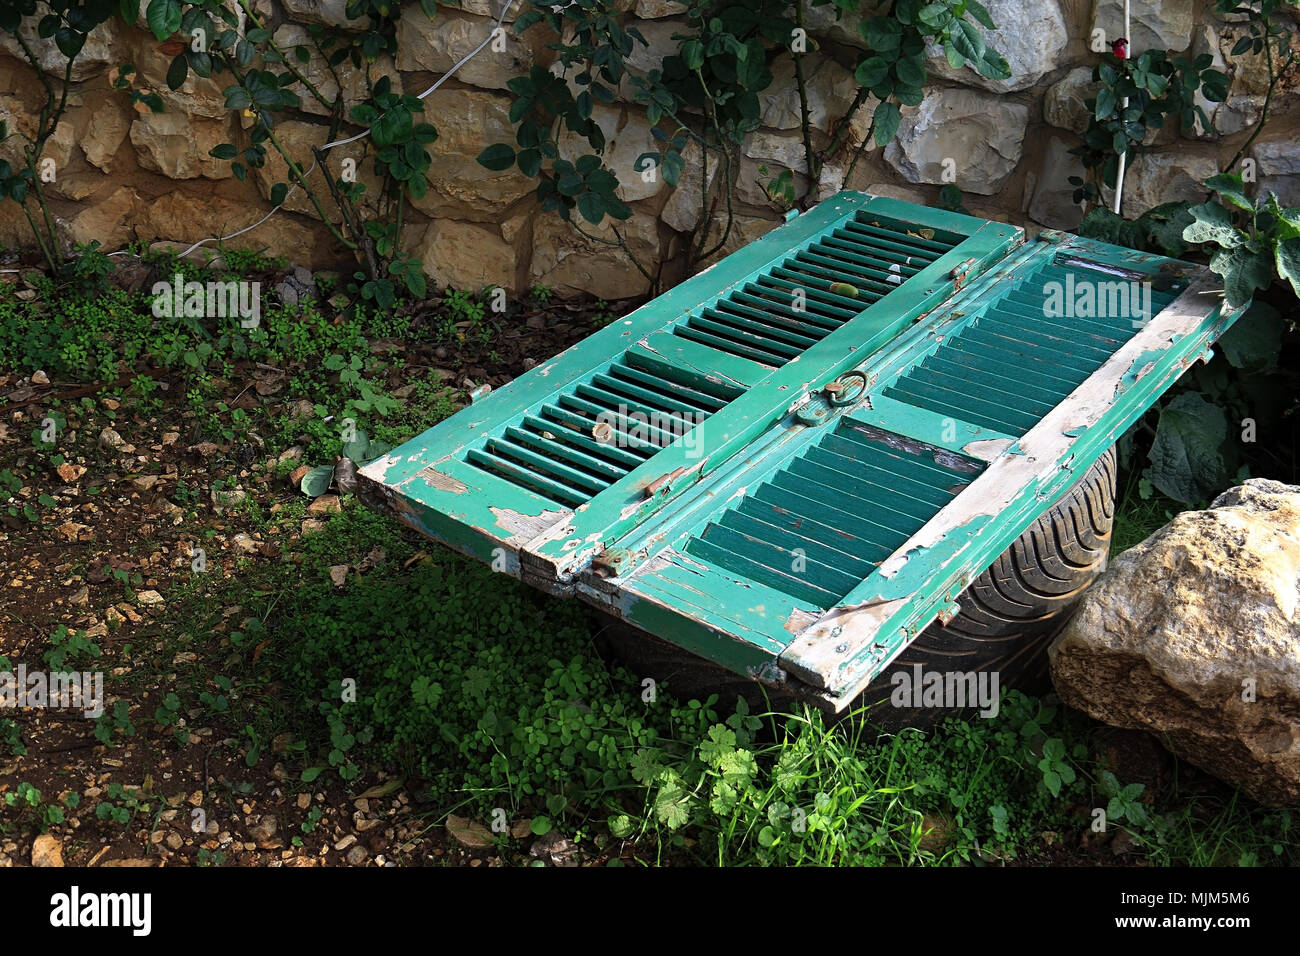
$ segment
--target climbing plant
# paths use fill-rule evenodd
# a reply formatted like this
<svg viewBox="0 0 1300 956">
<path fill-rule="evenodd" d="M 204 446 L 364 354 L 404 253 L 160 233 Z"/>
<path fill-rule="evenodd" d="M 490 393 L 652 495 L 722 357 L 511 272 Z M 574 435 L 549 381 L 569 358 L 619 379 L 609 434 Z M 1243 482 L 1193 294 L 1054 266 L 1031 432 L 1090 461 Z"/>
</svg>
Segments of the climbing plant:
<svg viewBox="0 0 1300 956">
<path fill-rule="evenodd" d="M 1076 203 L 1098 203 L 1103 185 L 1115 189 L 1121 155 L 1129 162 L 1146 150 L 1147 137 L 1170 121 L 1182 129 L 1191 129 L 1198 121 L 1202 129 L 1213 131 L 1213 123 L 1196 100 L 1198 90 L 1207 101 L 1220 102 L 1227 98 L 1228 75 L 1212 68 L 1213 55 L 1206 53 L 1195 56 L 1176 56 L 1166 51 L 1148 50 L 1129 60 L 1114 52 L 1102 54 L 1102 61 L 1093 68 L 1093 81 L 1098 84 L 1097 94 L 1084 100 L 1090 117 L 1083 144 L 1070 152 L 1080 157 L 1086 172 L 1084 177 L 1070 177 Z"/>
<path fill-rule="evenodd" d="M 384 0 L 348 0 L 344 14 L 358 30 L 345 34 L 316 25 L 307 28 L 309 43 L 283 49 L 248 0 L 233 8 L 222 0 L 148 0 L 145 17 L 156 39 L 178 46 L 167 74 L 168 87 L 179 90 L 192 72 L 203 78 L 228 76 L 232 82 L 223 89 L 226 107 L 252 120 L 244 147 L 221 143 L 210 152 L 216 158 L 231 161 L 232 174 L 242 181 L 251 169 L 264 168 L 270 150 L 276 152 L 286 165 L 288 180 L 271 185 L 270 200 L 279 207 L 293 190 L 300 190 L 337 241 L 357 255 L 359 267 L 354 288 L 363 300 L 391 308 L 400 288 L 422 298 L 427 286 L 418 260 L 404 254 L 399 243 L 408 203 L 425 195 L 430 160 L 424 147 L 436 139 L 435 127 L 416 118 L 424 111 L 421 99 L 395 89 L 392 76 L 375 74 L 379 56 L 396 53 L 396 26 L 401 4 Z M 314 162 L 306 169 L 290 155 L 277 131 L 278 115 L 301 108 L 304 95 L 316 101 L 328 115 L 327 139 L 313 149 Z M 337 141 L 347 121 L 368 130 L 361 162 L 371 161 L 380 186 L 377 197 L 365 196 L 366 186 L 345 163 L 329 163 L 325 147 Z M 338 68 L 346 64 L 362 72 L 367 98 L 348 109 L 345 80 Z M 333 93 L 327 93 L 306 74 L 315 58 L 330 75 Z M 317 165 L 323 170 L 329 197 L 319 195 L 307 178 Z M 435 15 L 435 0 L 419 0 L 426 17 Z M 327 201 L 338 211 L 339 224 L 325 211 Z M 138 0 L 123 0 L 124 15 L 128 14 Z"/>
<path fill-rule="evenodd" d="M 1227 99 L 1229 77 L 1212 67 L 1212 54 L 1190 57 L 1154 50 L 1128 61 L 1106 54 L 1093 73 L 1100 86 L 1096 97 L 1087 101 L 1091 114 L 1084 146 L 1076 150 L 1088 171 L 1086 180 L 1076 176 L 1074 200 L 1095 203 L 1078 228 L 1081 234 L 1164 255 L 1201 260 L 1222 279 L 1227 307 L 1250 306 L 1220 342 L 1214 362 L 1197 368 L 1139 424 L 1149 439 L 1147 462 L 1138 485 L 1143 498 L 1157 491 L 1182 504 L 1196 506 L 1230 482 L 1248 476 L 1251 462 L 1264 462 L 1266 468 L 1288 468 L 1285 444 L 1254 445 L 1258 427 L 1280 434 L 1296 405 L 1296 374 L 1279 361 L 1289 312 L 1292 331 L 1300 299 L 1300 209 L 1284 207 L 1270 191 L 1248 194 L 1254 168 L 1236 170 L 1267 122 L 1276 88 L 1292 73 L 1297 58 L 1278 13 L 1292 0 L 1266 0 L 1248 5 L 1218 0 L 1215 13 L 1243 17 L 1242 33 L 1231 50 L 1231 56 L 1263 55 L 1268 78 L 1259 117 L 1221 173 L 1206 180 L 1207 200 L 1199 204 L 1185 201 L 1162 203 L 1129 221 L 1098 203 L 1101 185 L 1115 186 L 1119 155 L 1139 156 L 1150 133 L 1168 121 L 1214 133 L 1212 122 L 1194 101 L 1197 92 L 1213 103 Z M 1132 434 L 1120 446 L 1130 461 L 1138 446 Z M 1128 109 L 1121 107 L 1124 95 L 1131 97 Z"/>
<path fill-rule="evenodd" d="M 9 0 L 0 6 L 0 30 L 13 36 L 24 57 L 38 79 L 44 98 L 31 136 L 0 120 L 0 144 L 16 137 L 20 144 L 21 165 L 16 168 L 9 161 L 0 159 L 0 198 L 16 202 L 22 209 L 42 255 L 53 274 L 66 274 L 67 264 L 44 187 L 50 176 L 41 166 L 46 146 L 55 135 L 66 110 L 76 64 L 89 35 L 119 11 L 117 0 L 50 0 L 40 5 L 37 0 Z M 62 74 L 52 79 L 46 72 L 23 26 L 34 20 L 37 38 L 50 39 L 66 60 Z M 114 88 L 130 90 L 132 103 L 141 101 L 157 111 L 162 105 L 157 96 L 130 89 L 129 67 L 118 72 Z"/>
<path fill-rule="evenodd" d="M 920 104 L 929 78 L 927 59 L 936 48 L 956 70 L 969 65 L 988 77 L 1005 79 L 1011 75 L 1005 59 L 987 44 L 981 31 L 996 26 L 979 0 L 892 0 L 857 25 L 867 47 L 853 67 L 860 89 L 843 115 L 833 118 L 825 145 L 819 148 L 813 132 L 803 54 L 817 47 L 805 28 L 805 0 L 759 0 L 741 5 L 725 0 L 688 0 L 675 49 L 642 75 L 626 68 L 636 43 L 647 43 L 637 29 L 620 27 L 615 7 L 603 0 L 566 4 L 557 0 L 533 0 L 514 26 L 519 33 L 541 22 L 549 28 L 557 61 L 552 71 L 539 67 L 507 84 L 516 97 L 510 116 L 517 125 L 514 144 L 492 144 L 479 155 L 479 162 L 491 170 L 517 169 L 538 180 L 537 195 L 544 209 L 555 211 L 593 240 L 627 248 L 617 224 L 632 212 L 617 196 L 619 173 L 604 165 L 604 133 L 592 118 L 596 103 L 612 103 L 621 84 L 643 105 L 659 150 L 638 156 L 636 174 L 661 177 L 670 187 L 677 188 L 691 147 L 699 165 L 718 174 L 698 177 L 698 228 L 688 250 L 688 267 L 725 246 L 734 222 L 733 200 L 744 139 L 761 125 L 761 94 L 772 85 L 775 61 L 791 56 L 800 103 L 800 129 L 807 173 L 799 190 L 791 169 L 780 170 L 765 186 L 770 198 L 782 205 L 811 205 L 824 163 L 844 146 L 853 118 L 870 96 L 879 101 L 853 163 L 870 145 L 883 146 L 896 135 L 903 106 Z M 579 158 L 561 154 L 565 132 L 592 151 Z M 813 5 L 833 4 L 835 15 L 856 14 L 857 0 L 813 0 Z M 610 239 L 586 228 L 603 225 L 608 216 Z M 633 257 L 633 263 L 654 284 L 655 277 Z"/>
</svg>

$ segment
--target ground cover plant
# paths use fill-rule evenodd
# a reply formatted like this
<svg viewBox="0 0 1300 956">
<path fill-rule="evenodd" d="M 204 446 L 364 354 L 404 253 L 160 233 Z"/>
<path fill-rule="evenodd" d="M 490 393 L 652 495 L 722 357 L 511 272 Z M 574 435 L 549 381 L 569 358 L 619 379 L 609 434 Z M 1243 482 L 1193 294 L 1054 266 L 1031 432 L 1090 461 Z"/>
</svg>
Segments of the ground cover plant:
<svg viewBox="0 0 1300 956">
<path fill-rule="evenodd" d="M 56 838 L 68 862 L 161 859 L 198 865 L 444 865 L 1024 865 L 1062 863 L 1270 865 L 1297 862 L 1293 815 L 1259 807 L 1169 756 L 1152 739 L 1104 728 L 1047 701 L 1009 694 L 995 719 L 974 718 L 881 738 L 859 721 L 829 726 L 821 715 L 680 699 L 597 655 L 592 635 L 603 625 L 575 603 L 555 601 L 438 548 L 359 504 L 338 472 L 358 440 L 398 444 L 449 414 L 481 383 L 499 384 L 610 319 L 605 304 L 561 305 L 539 288 L 496 318 L 469 289 L 381 314 L 331 297 L 335 278 L 318 274 L 315 301 L 267 307 L 262 325 L 158 322 L 144 294 L 111 285 L 88 294 L 32 274 L 0 287 L 3 429 L 0 436 L 0 528 L 6 587 L 0 669 L 20 661 L 104 671 L 107 702 L 97 719 L 55 711 L 17 711 L 0 718 L 0 852 L 9 863 L 29 863 L 41 836 Z M 1123 477 L 1118 541 L 1135 544 L 1177 504 L 1137 493 L 1140 471 Z M 239 254 L 228 257 L 271 286 L 284 264 Z M 303 475 L 327 465 L 332 483 L 303 492 Z M 147 268 L 197 270 L 164 257 Z"/>
<path fill-rule="evenodd" d="M 599 620 L 431 545 L 356 500 L 355 469 L 621 315 L 630 303 L 562 302 L 544 285 L 499 307 L 501 289 L 433 289 L 401 240 L 404 211 L 422 195 L 436 125 L 375 63 L 395 49 L 396 4 L 354 0 L 344 10 L 352 30 L 309 29 L 309 44 L 284 50 L 249 3 L 75 0 L 47 17 L 27 0 L 0 14 L 6 34 L 33 18 L 69 59 L 63 78 L 38 71 L 45 108 L 15 163 L 0 163 L 0 198 L 22 205 L 37 251 L 4 256 L 0 318 L 0 673 L 23 663 L 102 672 L 108 696 L 96 717 L 55 710 L 0 711 L 0 865 L 57 852 L 70 863 L 162 861 L 200 865 L 1039 865 L 1292 865 L 1300 854 L 1293 813 L 1259 807 L 1171 756 L 1148 736 L 1108 729 L 1042 699 L 1009 693 L 996 715 L 881 737 L 859 719 L 831 725 L 818 713 L 684 698 L 598 656 Z M 1208 123 L 1194 96 L 1221 99 L 1225 78 L 1206 61 L 1152 50 L 1133 61 L 1101 55 L 1078 189 L 1093 207 L 1081 231 L 1118 243 L 1207 262 L 1252 314 L 1124 438 L 1115 551 L 1136 544 L 1179 511 L 1254 473 L 1296 482 L 1294 356 L 1299 215 L 1251 189 L 1233 168 L 1268 119 L 1268 107 L 1230 168 L 1207 182 L 1204 203 L 1165 204 L 1129 221 L 1099 205 L 1120 164 L 1162 125 Z M 67 250 L 44 196 L 38 161 L 64 113 L 74 60 L 90 33 L 115 15 L 133 23 L 141 14 L 158 43 L 199 30 L 209 47 L 176 47 L 165 82 L 175 90 L 192 74 L 221 78 L 226 110 L 250 120 L 246 141 L 210 150 L 239 179 L 272 163 L 284 173 L 269 191 L 276 205 L 300 190 L 347 252 L 347 269 L 311 274 L 262 251 L 223 244 L 186 258 L 136 245 L 112 259 L 94 243 Z M 898 0 L 863 20 L 854 73 L 860 92 L 815 143 L 798 49 L 805 5 L 690 3 L 676 53 L 635 84 L 660 146 L 636 161 L 675 188 L 692 148 L 724 169 L 699 195 L 700 226 L 683 248 L 687 270 L 727 243 L 738 153 L 778 59 L 793 57 L 807 177 L 761 169 L 773 206 L 809 208 L 822 168 L 869 97 L 878 101 L 856 158 L 896 137 L 903 107 L 920 104 L 931 81 L 925 45 L 935 44 L 951 67 L 1005 80 L 1008 64 L 983 38 L 996 24 L 979 2 Z M 617 196 L 592 111 L 625 76 L 623 60 L 640 41 L 595 0 L 564 9 L 533 2 L 513 27 L 546 26 L 573 86 L 540 67 L 510 82 L 515 141 L 487 146 L 478 164 L 535 178 L 542 209 L 585 229 L 608 225 L 613 245 L 630 210 Z M 160 314 L 150 288 L 175 278 L 258 283 L 258 318 Z M 280 119 L 310 98 L 331 118 L 313 159 L 330 171 L 317 191 L 279 142 Z M 1247 42 L 1270 59 L 1269 94 L 1294 61 L 1268 0 L 1243 12 Z M 308 68 L 364 72 L 362 102 L 348 104 L 307 80 Z M 323 145 L 363 129 L 361 182 Z M 112 85 L 133 106 L 153 112 L 162 102 L 122 68 Z M 594 152 L 565 160 L 550 137 L 557 119 Z M 965 209 L 955 184 L 939 194 L 944 207 Z M 633 262 L 654 289 L 661 275 Z M 837 17 L 859 4 L 832 0 Z"/>
</svg>

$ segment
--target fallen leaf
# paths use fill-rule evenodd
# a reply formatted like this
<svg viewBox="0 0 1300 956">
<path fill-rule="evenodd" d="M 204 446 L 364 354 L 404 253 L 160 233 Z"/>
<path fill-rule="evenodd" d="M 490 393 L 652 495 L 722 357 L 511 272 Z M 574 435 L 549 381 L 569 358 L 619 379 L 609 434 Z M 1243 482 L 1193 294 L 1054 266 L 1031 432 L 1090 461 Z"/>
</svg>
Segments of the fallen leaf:
<svg viewBox="0 0 1300 956">
<path fill-rule="evenodd" d="M 491 832 L 481 824 L 455 815 L 448 815 L 446 826 L 449 836 L 462 846 L 474 849 L 480 849 L 494 846 L 495 842 Z"/>
</svg>

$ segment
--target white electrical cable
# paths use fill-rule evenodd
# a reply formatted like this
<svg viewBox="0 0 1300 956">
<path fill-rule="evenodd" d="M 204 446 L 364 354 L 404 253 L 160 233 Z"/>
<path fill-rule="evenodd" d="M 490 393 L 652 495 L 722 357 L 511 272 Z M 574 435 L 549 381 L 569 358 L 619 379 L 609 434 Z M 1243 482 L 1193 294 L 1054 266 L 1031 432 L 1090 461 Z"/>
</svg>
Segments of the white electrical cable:
<svg viewBox="0 0 1300 956">
<path fill-rule="evenodd" d="M 1126 167 L 1127 150 L 1118 157 L 1118 163 L 1114 207 L 1114 214 L 1120 215 L 1123 191 L 1123 184 Z M 1124 0 L 1124 32 L 1123 36 L 1124 44 L 1124 61 L 1130 59 L 1131 42 L 1130 31 L 1130 0 Z M 1123 131 L 1125 122 L 1124 113 L 1130 103 L 1127 96 L 1122 99 L 1120 114 L 1121 131 Z"/>
<path fill-rule="evenodd" d="M 431 86 L 416 97 L 422 100 L 426 98 L 490 43 L 497 30 L 500 29 L 505 17 L 517 0 L 507 0 L 492 29 L 479 45 L 459 60 Z M 284 203 L 299 189 L 299 183 L 295 182 L 286 193 L 284 200 L 256 222 L 225 236 L 201 239 L 179 254 L 177 258 L 184 258 L 207 242 L 223 242 L 253 230 L 268 220 L 283 208 Z M 320 152 L 363 139 L 372 133 L 368 128 L 357 135 L 328 143 L 320 148 Z M 318 166 L 318 158 L 314 158 L 312 164 L 300 178 L 304 181 Z M 131 254 L 123 250 L 109 254 L 110 256 Z"/>
</svg>

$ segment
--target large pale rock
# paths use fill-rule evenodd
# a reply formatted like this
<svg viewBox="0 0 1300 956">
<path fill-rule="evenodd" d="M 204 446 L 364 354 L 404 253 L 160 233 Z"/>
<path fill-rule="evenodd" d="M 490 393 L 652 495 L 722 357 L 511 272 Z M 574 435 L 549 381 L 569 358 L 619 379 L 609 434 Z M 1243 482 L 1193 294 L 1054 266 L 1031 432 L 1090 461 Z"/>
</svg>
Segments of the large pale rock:
<svg viewBox="0 0 1300 956">
<path fill-rule="evenodd" d="M 506 23 L 512 23 L 525 8 L 518 0 L 459 0 L 459 4 L 454 1 L 447 6 L 457 7 L 466 12 L 481 16 L 490 17 L 494 21 L 501 16 L 502 7 L 508 4 L 509 8 L 501 22 Z M 443 4 L 439 4 L 440 10 Z"/>
<path fill-rule="evenodd" d="M 88 34 L 85 44 L 74 60 L 71 78 L 74 83 L 103 73 L 113 66 L 117 66 L 121 60 L 119 19 L 115 14 Z M 40 17 L 27 17 L 22 20 L 20 34 L 32 50 L 43 72 L 61 78 L 67 69 L 68 59 L 58 48 L 53 37 L 42 38 L 37 35 L 37 25 Z M 9 33 L 0 31 L 0 49 L 25 63 L 29 62 L 17 38 Z M 41 13 L 48 12 L 42 4 Z"/>
<path fill-rule="evenodd" d="M 1208 511 L 1183 513 L 1146 541 L 1123 554 L 1085 594 L 1077 612 L 1049 650 L 1054 685 L 1065 703 L 1111 725 L 1151 732 L 1177 754 L 1269 805 L 1300 805 L 1300 488 L 1255 478 L 1215 499 Z"/>
<path fill-rule="evenodd" d="M 1249 156 L 1255 160 L 1260 194 L 1267 190 L 1276 193 L 1283 206 L 1300 206 L 1300 155 L 1297 150 L 1295 134 L 1268 129 L 1252 147 Z"/>
<path fill-rule="evenodd" d="M 552 212 L 539 215 L 533 229 L 534 251 L 531 264 L 532 283 L 551 286 L 561 293 L 587 292 L 602 299 L 614 300 L 644 295 L 650 283 L 634 268 L 620 248 L 588 239 Z M 583 230 L 605 239 L 614 239 L 613 228 L 617 229 L 643 268 L 654 275 L 661 257 L 657 218 L 638 211 L 628 221 L 618 222 L 606 218 L 598 228 L 584 221 Z"/>
<path fill-rule="evenodd" d="M 125 245 L 131 238 L 139 196 L 129 186 L 119 186 L 103 199 L 77 214 L 67 225 L 66 233 L 70 242 L 74 244 L 85 244 L 97 239 L 100 243 L 102 251 L 116 250 Z"/>
<path fill-rule="evenodd" d="M 212 179 L 230 178 L 232 174 L 230 161 L 213 158 L 209 152 L 219 144 L 230 142 L 230 121 L 187 116 L 176 112 L 139 114 L 131 125 L 130 138 L 143 168 L 161 173 L 171 179 L 189 179 L 201 177 Z"/>
<path fill-rule="evenodd" d="M 831 2 L 820 6 L 806 5 L 804 12 L 804 21 L 806 29 L 814 36 L 822 36 L 837 42 L 867 49 L 867 44 L 859 29 L 862 20 L 879 14 L 889 4 L 884 0 L 860 0 L 857 10 L 853 13 L 846 13 L 837 19 L 838 7 Z"/>
<path fill-rule="evenodd" d="M 305 28 L 294 24 L 284 24 L 275 31 L 274 38 L 277 45 L 291 58 L 295 67 L 325 100 L 332 103 L 339 97 L 339 84 L 325 61 L 315 49 Z M 368 99 L 365 71 L 353 68 L 349 62 L 334 68 L 343 84 L 344 117 L 350 119 L 351 108 Z M 291 88 L 299 95 L 302 111 L 316 115 L 329 116 L 332 112 L 302 84 L 296 84 Z M 371 67 L 374 76 L 395 75 L 395 68 L 392 58 L 382 53 Z M 308 51 L 310 58 L 305 64 L 297 60 L 293 52 L 300 45 Z"/>
<path fill-rule="evenodd" d="M 642 159 L 648 152 L 660 157 L 662 145 L 653 139 L 647 118 L 639 109 L 630 108 L 625 111 L 621 107 L 596 104 L 591 115 L 604 134 L 605 144 L 601 157 L 603 165 L 618 178 L 617 196 L 626 203 L 656 195 L 664 186 L 661 172 L 650 158 Z M 593 151 L 586 139 L 566 130 L 560 136 L 557 144 L 561 157 L 571 162 Z"/>
<path fill-rule="evenodd" d="M 709 152 L 706 159 L 704 151 L 694 140 L 690 140 L 682 152 L 684 166 L 680 179 L 661 211 L 660 218 L 673 229 L 684 232 L 691 232 L 699 224 L 703 211 L 701 204 L 701 177 L 707 177 L 705 188 L 711 188 L 722 161 L 716 154 Z"/>
<path fill-rule="evenodd" d="M 425 100 L 425 113 L 438 129 L 438 140 L 426 147 L 432 161 L 427 174 L 429 191 L 412 205 L 432 218 L 451 218 L 482 222 L 497 222 L 507 206 L 536 189 L 537 181 L 523 175 L 516 167 L 500 172 L 491 171 L 480 165 L 476 158 L 486 146 L 496 143 L 515 145 L 515 130 L 507 115 L 514 97 L 479 91 L 440 88 Z"/>
<path fill-rule="evenodd" d="M 1208 117 L 1215 132 L 1220 135 L 1238 131 L 1244 124 L 1245 117 L 1224 103 L 1215 103 L 1205 97 L 1202 89 L 1198 88 L 1193 95 L 1194 102 Z M 1205 54 L 1211 55 L 1211 68 L 1227 73 L 1231 72 L 1220 48 L 1220 38 L 1212 25 L 1202 24 L 1193 30 L 1193 39 L 1190 54 L 1195 57 Z M 1190 139 L 1207 139 L 1213 135 L 1201 121 L 1199 115 L 1190 128 L 1181 128 L 1181 136 Z"/>
<path fill-rule="evenodd" d="M 437 220 L 430 224 L 421 243 L 414 250 L 414 255 L 422 261 L 424 270 L 434 287 L 478 291 L 486 287 L 500 287 L 512 292 L 520 291 L 517 275 L 519 264 L 514 247 L 494 232 L 477 225 L 448 220 Z"/>
<path fill-rule="evenodd" d="M 1218 35 L 1218 47 L 1232 80 L 1231 91 L 1237 94 L 1250 94 L 1261 95 L 1267 92 L 1270 79 L 1268 59 L 1263 51 L 1257 54 L 1251 49 L 1239 55 L 1233 55 L 1231 51 L 1239 39 L 1250 34 L 1244 25 L 1223 27 Z M 1296 26 L 1275 16 L 1275 26 L 1288 32 L 1288 47 L 1296 50 L 1298 42 Z M 1276 93 L 1280 94 L 1296 85 L 1293 79 L 1279 84 Z M 1279 61 L 1277 41 L 1274 40 L 1272 54 L 1275 67 Z M 1216 68 L 1225 68 L 1216 63 Z"/>
<path fill-rule="evenodd" d="M 760 130 L 747 137 L 743 146 L 744 159 L 737 180 L 737 196 L 742 202 L 757 206 L 769 206 L 771 202 L 765 187 L 785 170 L 792 171 L 796 197 L 804 195 L 808 188 L 807 165 L 804 144 L 801 136 L 795 133 L 776 133 Z"/>
<path fill-rule="evenodd" d="M 1130 33 L 1131 53 L 1138 54 L 1150 49 L 1169 50 L 1179 52 L 1186 50 L 1190 44 L 1192 30 L 1197 20 L 1194 0 L 1135 0 L 1130 5 Z M 1123 0 L 1094 0 L 1092 27 L 1103 29 L 1107 43 L 1124 36 Z"/>
<path fill-rule="evenodd" d="M 26 249 L 35 245 L 33 234 L 20 206 L 12 201 L 0 202 L 0 250 Z"/>
<path fill-rule="evenodd" d="M 779 219 L 737 214 L 732 219 L 730 231 L 720 250 L 699 263 L 699 268 L 707 267 L 759 239 L 782 224 Z M 724 208 L 711 224 L 703 252 L 713 248 L 722 238 L 727 226 Z"/>
<path fill-rule="evenodd" d="M 1180 145 L 1167 151 L 1142 154 L 1133 161 L 1126 174 L 1123 201 L 1123 214 L 1128 218 L 1134 218 L 1161 203 L 1183 200 L 1199 203 L 1207 192 L 1202 182 L 1220 171 L 1215 153 L 1206 147 Z M 1105 189 L 1105 195 L 1113 195 L 1111 190 Z"/>
<path fill-rule="evenodd" d="M 907 112 L 902 119 L 896 139 L 885 150 L 884 158 L 912 183 L 944 184 L 945 160 L 951 160 L 955 167 L 956 183 L 962 190 L 987 195 L 995 194 L 1014 170 L 1021 156 L 1029 108 L 1006 99 L 971 90 L 947 89 L 932 94 L 918 107 Z"/>
<path fill-rule="evenodd" d="M 983 76 L 970 64 L 956 71 L 948 63 L 941 46 L 930 45 L 929 69 L 937 75 L 996 92 L 1019 91 L 1033 86 L 1045 75 L 1061 65 L 1070 39 L 1065 18 L 1057 0 L 1038 0 L 1030 5 L 1019 0 L 988 0 L 985 4 L 996 26 L 995 30 L 985 30 L 981 25 L 988 46 L 999 52 L 1007 59 L 1011 74 L 1007 80 L 996 80 Z"/>
<path fill-rule="evenodd" d="M 663 58 L 676 54 L 682 41 L 673 38 L 674 33 L 683 37 L 696 35 L 698 31 L 685 22 L 648 20 L 634 24 L 645 40 L 645 45 L 634 38 L 632 52 L 623 60 L 627 71 L 620 83 L 618 93 L 619 99 L 629 102 L 636 102 L 637 86 L 632 80 L 633 76 L 644 78 L 651 70 L 662 69 Z"/>
<path fill-rule="evenodd" d="M 444 73 L 483 42 L 494 24 L 440 11 L 437 17 L 431 20 L 422 12 L 417 3 L 405 7 L 397 29 L 398 50 L 396 64 L 398 69 Z M 505 90 L 510 79 L 527 73 L 533 62 L 533 52 L 512 30 L 502 27 L 503 49 L 498 51 L 498 42 L 492 42 L 464 64 L 454 75 L 461 82 L 483 88 Z"/>
<path fill-rule="evenodd" d="M 1073 201 L 1074 186 L 1067 181 L 1072 175 L 1083 179 L 1085 171 L 1079 158 L 1069 154 L 1069 147 L 1061 140 L 1053 135 L 1043 153 L 1041 163 L 1033 178 L 1032 187 L 1028 182 L 1026 192 L 1031 194 L 1026 213 L 1035 221 L 1052 229 L 1075 230 L 1085 214 L 1082 205 Z"/>
<path fill-rule="evenodd" d="M 1092 80 L 1092 72 L 1090 68 L 1080 67 L 1072 70 L 1062 79 L 1048 87 L 1043 102 L 1043 116 L 1048 125 L 1069 130 L 1081 135 L 1088 129 L 1091 112 L 1085 103 L 1088 98 L 1095 97 L 1099 85 Z"/>
<path fill-rule="evenodd" d="M 89 164 L 107 173 L 113 172 L 113 160 L 128 134 L 134 114 L 126 109 L 114 96 L 102 102 L 92 111 L 85 133 L 78 142 Z"/>
<path fill-rule="evenodd" d="M 212 195 L 176 190 L 138 204 L 135 220 L 136 237 L 147 241 L 168 240 L 189 243 L 202 239 L 226 236 L 263 218 L 268 210 L 245 202 L 239 202 Z M 267 249 L 297 264 L 317 265 L 317 234 L 308 221 L 291 216 L 282 211 L 256 227 L 232 240 L 231 244 L 238 248 Z M 325 264 L 326 256 L 322 255 L 321 264 Z"/>
<path fill-rule="evenodd" d="M 887 197 L 925 206 L 928 202 L 928 198 L 924 190 L 916 187 L 908 187 L 892 183 L 874 182 L 865 185 L 862 190 L 871 195 Z M 851 183 L 849 188 L 856 188 Z M 868 169 L 867 174 L 872 173 Z"/>
<path fill-rule="evenodd" d="M 686 4 L 670 0 L 636 0 L 635 13 L 637 17 L 645 19 L 656 19 L 680 15 L 686 12 L 688 8 Z"/>
<path fill-rule="evenodd" d="M 131 61 L 137 70 L 132 79 L 136 87 L 149 89 L 162 99 L 166 112 L 215 119 L 228 119 L 232 113 L 225 105 L 223 89 L 233 83 L 229 73 L 218 74 L 214 71 L 211 77 L 203 78 L 190 71 L 185 82 L 176 90 L 171 90 L 165 79 L 174 57 L 163 52 L 146 29 L 132 34 Z M 142 112 L 148 112 L 147 107 L 141 105 L 136 108 Z"/>
<path fill-rule="evenodd" d="M 831 59 L 811 56 L 804 59 L 805 83 L 809 107 L 809 122 L 812 127 L 829 134 L 832 125 L 838 123 L 854 100 L 858 90 L 858 84 L 850 72 Z M 784 55 L 772 65 L 773 83 L 760 94 L 760 122 L 763 127 L 779 130 L 801 129 L 802 111 L 793 58 Z"/>
<path fill-rule="evenodd" d="M 362 30 L 369 21 L 363 16 L 355 20 L 350 20 L 346 14 L 347 0 L 282 0 L 290 20 L 302 23 L 313 23 L 333 27 L 341 27 Z"/>
<path fill-rule="evenodd" d="M 306 176 L 307 183 L 331 222 L 342 222 L 342 215 L 329 190 L 329 181 L 337 181 L 345 172 L 345 162 L 351 160 L 350 171 L 365 189 L 357 204 L 371 216 L 376 212 L 376 204 L 381 185 L 374 173 L 374 159 L 364 159 L 367 143 L 363 140 L 335 147 L 324 153 L 325 166 L 317 162 L 313 149 L 323 146 L 328 140 L 327 126 L 296 120 L 276 124 L 276 135 L 294 163 L 305 171 L 311 170 Z M 293 187 L 286 161 L 278 151 L 269 145 L 265 164 L 251 172 L 264 199 L 270 199 L 272 187 L 278 182 Z M 286 196 L 284 209 L 320 218 L 307 193 L 300 187 Z"/>
</svg>

